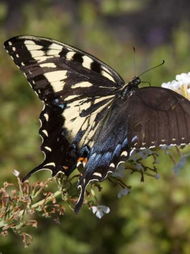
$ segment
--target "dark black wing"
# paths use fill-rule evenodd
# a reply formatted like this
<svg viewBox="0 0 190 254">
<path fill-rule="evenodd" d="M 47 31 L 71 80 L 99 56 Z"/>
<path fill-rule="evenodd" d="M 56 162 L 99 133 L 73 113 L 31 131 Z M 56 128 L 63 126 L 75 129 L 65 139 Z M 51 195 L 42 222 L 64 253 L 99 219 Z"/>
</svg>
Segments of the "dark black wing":
<svg viewBox="0 0 190 254">
<path fill-rule="evenodd" d="M 148 87 L 134 90 L 132 94 L 123 99 L 119 98 L 114 101 L 108 115 L 103 119 L 94 139 L 94 146 L 91 152 L 86 168 L 85 172 L 80 181 L 79 186 L 81 190 L 80 196 L 75 209 L 77 213 L 82 205 L 85 188 L 90 181 L 100 181 L 104 180 L 109 172 L 113 172 L 117 164 L 122 157 L 127 158 L 129 153 L 132 148 L 149 148 L 172 144 L 177 145 L 184 145 L 190 143 L 190 102 L 182 96 L 168 89 L 156 87 Z"/>
<path fill-rule="evenodd" d="M 16 64 L 26 76 L 30 84 L 41 100 L 45 103 L 45 107 L 40 116 L 41 123 L 40 134 L 44 140 L 42 144 L 41 149 L 46 155 L 44 162 L 27 175 L 42 169 L 50 169 L 55 174 L 59 171 L 63 171 L 69 174 L 75 166 L 76 159 L 80 154 L 80 149 L 84 146 L 92 147 L 93 143 L 93 135 L 98 126 L 100 120 L 108 109 L 114 97 L 115 90 L 121 88 L 124 82 L 120 76 L 111 68 L 93 56 L 87 53 L 68 45 L 49 39 L 31 36 L 18 36 L 9 40 L 4 43 L 6 49 Z M 69 161 L 72 161 L 72 167 Z"/>
<path fill-rule="evenodd" d="M 151 87 L 146 88 L 138 89 L 135 93 L 135 97 L 132 96 L 131 106 L 129 109 L 132 113 L 128 119 L 129 123 L 129 133 L 130 137 L 137 137 L 134 147 L 141 148 L 155 147 L 169 145 L 185 145 L 190 143 L 190 103 L 187 99 L 173 91 L 165 88 Z M 132 110 L 132 104 L 135 104 L 135 108 Z"/>
</svg>

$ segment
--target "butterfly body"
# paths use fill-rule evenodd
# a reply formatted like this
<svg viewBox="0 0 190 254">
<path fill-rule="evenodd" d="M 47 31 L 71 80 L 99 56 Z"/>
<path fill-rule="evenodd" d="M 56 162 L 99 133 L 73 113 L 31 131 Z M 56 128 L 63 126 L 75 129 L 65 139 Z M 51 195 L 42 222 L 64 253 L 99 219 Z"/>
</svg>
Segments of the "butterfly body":
<svg viewBox="0 0 190 254">
<path fill-rule="evenodd" d="M 32 174 L 43 169 L 50 169 L 53 175 L 63 171 L 67 176 L 81 163 L 84 167 L 84 171 L 79 182 L 80 194 L 75 210 L 78 212 L 82 204 L 87 184 L 92 181 L 103 181 L 109 173 L 113 172 L 120 160 L 127 159 L 132 149 L 141 149 L 169 145 L 182 145 L 190 143 L 190 102 L 180 95 L 170 90 L 158 87 L 150 87 L 138 88 L 141 81 L 139 77 L 135 77 L 132 81 L 126 84 L 119 74 L 110 67 L 95 57 L 83 51 L 69 45 L 45 38 L 30 36 L 17 36 L 5 42 L 5 48 L 16 64 L 26 76 L 33 89 L 44 104 L 44 107 L 40 115 L 41 126 L 39 132 L 43 140 L 41 148 L 45 155 L 44 161 L 25 176 L 24 181 Z"/>
</svg>

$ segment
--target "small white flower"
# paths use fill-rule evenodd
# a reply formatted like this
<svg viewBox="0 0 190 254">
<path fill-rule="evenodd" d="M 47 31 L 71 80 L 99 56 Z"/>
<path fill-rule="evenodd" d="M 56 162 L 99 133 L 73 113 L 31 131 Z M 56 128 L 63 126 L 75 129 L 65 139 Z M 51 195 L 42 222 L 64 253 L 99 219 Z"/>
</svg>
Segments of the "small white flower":
<svg viewBox="0 0 190 254">
<path fill-rule="evenodd" d="M 160 179 L 160 174 L 157 173 L 155 176 L 156 179 Z"/>
<path fill-rule="evenodd" d="M 184 73 L 176 75 L 176 79 L 177 81 L 181 81 L 187 84 L 190 84 L 190 72 L 188 73 Z"/>
<path fill-rule="evenodd" d="M 14 169 L 12 173 L 14 174 L 12 175 L 16 175 L 14 176 L 19 177 L 20 173 L 19 171 Z"/>
<path fill-rule="evenodd" d="M 104 215 L 109 213 L 110 212 L 110 208 L 106 206 L 102 205 L 97 205 L 99 206 L 93 206 L 91 207 L 93 214 L 95 214 L 97 218 L 101 219 Z"/>
<path fill-rule="evenodd" d="M 165 83 L 162 84 L 162 87 L 170 89 L 176 89 L 174 90 L 179 89 L 180 85 L 179 82 L 178 82 L 175 80 L 173 80 L 173 81 Z"/>
<path fill-rule="evenodd" d="M 121 190 L 117 195 L 118 198 L 122 198 L 121 197 L 129 194 L 130 190 L 131 189 L 125 188 Z"/>
<path fill-rule="evenodd" d="M 165 88 L 170 89 L 180 94 L 185 97 L 189 100 L 190 100 L 190 72 L 186 73 L 183 73 L 176 75 L 176 80 L 170 81 L 171 82 L 162 83 L 162 85 L 161 86 Z"/>
</svg>

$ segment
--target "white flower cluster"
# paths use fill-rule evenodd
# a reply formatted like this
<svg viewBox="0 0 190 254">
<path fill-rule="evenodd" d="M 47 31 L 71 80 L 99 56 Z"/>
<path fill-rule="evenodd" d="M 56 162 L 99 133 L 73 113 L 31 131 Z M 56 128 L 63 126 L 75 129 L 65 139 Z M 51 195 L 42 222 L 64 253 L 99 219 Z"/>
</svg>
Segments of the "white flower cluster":
<svg viewBox="0 0 190 254">
<path fill-rule="evenodd" d="M 110 208 L 107 206 L 101 205 L 97 205 L 99 206 L 92 206 L 91 208 L 94 215 L 95 213 L 96 217 L 98 217 L 100 220 L 106 213 L 107 215 L 110 211 Z"/>
<path fill-rule="evenodd" d="M 190 100 L 190 72 L 186 73 L 183 73 L 176 75 L 176 80 L 170 81 L 172 82 L 162 83 L 162 85 L 161 86 L 165 88 L 170 89 L 180 94 L 185 97 L 189 100 Z"/>
</svg>

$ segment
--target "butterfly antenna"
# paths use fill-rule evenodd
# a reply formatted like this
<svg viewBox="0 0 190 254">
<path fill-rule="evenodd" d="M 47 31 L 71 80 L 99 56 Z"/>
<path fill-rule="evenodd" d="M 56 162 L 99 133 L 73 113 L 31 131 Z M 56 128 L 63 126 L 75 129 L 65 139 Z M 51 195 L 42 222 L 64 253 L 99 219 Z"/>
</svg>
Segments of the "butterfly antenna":
<svg viewBox="0 0 190 254">
<path fill-rule="evenodd" d="M 135 73 L 134 78 L 136 75 L 136 48 L 133 46 L 134 60 L 134 71 Z"/>
<path fill-rule="evenodd" d="M 149 71 L 161 66 L 165 63 L 165 60 L 163 60 L 162 63 L 161 63 L 146 70 L 139 75 L 137 76 L 139 77 L 148 72 L 149 72 Z"/>
</svg>

